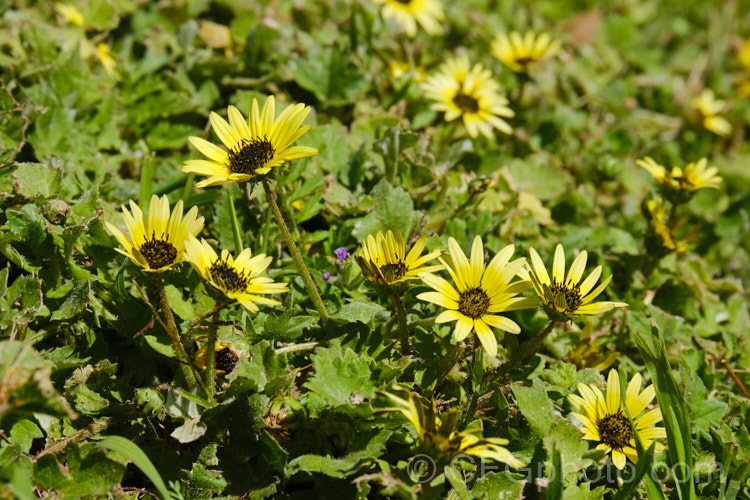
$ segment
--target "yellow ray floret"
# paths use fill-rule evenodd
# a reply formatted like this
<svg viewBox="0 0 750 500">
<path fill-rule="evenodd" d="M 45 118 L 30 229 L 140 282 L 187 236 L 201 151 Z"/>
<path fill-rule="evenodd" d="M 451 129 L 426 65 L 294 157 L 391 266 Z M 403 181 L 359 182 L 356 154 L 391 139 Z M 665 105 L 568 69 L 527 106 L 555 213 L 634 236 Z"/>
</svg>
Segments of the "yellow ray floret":
<svg viewBox="0 0 750 500">
<path fill-rule="evenodd" d="M 235 258 L 226 250 L 222 250 L 220 257 L 205 239 L 199 240 L 192 236 L 185 244 L 185 258 L 202 278 L 229 298 L 237 301 L 252 313 L 259 310 L 256 304 L 273 305 L 281 305 L 278 301 L 262 296 L 272 294 L 288 292 L 287 284 L 283 283 L 276 283 L 270 278 L 262 276 L 273 259 L 263 254 L 252 256 L 251 249 L 245 249 Z"/>
<path fill-rule="evenodd" d="M 455 239 L 449 237 L 450 262 L 439 259 L 446 268 L 453 281 L 455 288 L 446 280 L 436 275 L 428 273 L 421 274 L 422 281 L 436 291 L 419 294 L 418 299 L 433 303 L 447 309 L 435 318 L 436 323 L 442 323 L 456 321 L 454 335 L 457 341 L 463 341 L 473 330 L 490 356 L 497 356 L 497 341 L 492 328 L 496 328 L 515 334 L 521 333 L 520 327 L 512 320 L 499 313 L 534 307 L 539 303 L 535 300 L 516 296 L 530 287 L 532 282 L 525 280 L 511 282 L 525 263 L 524 257 L 510 262 L 515 246 L 509 245 L 498 252 L 485 269 L 484 262 L 484 251 L 481 237 L 476 236 L 473 242 L 470 259 L 466 257 Z"/>
<path fill-rule="evenodd" d="M 253 100 L 248 121 L 235 106 L 228 106 L 228 122 L 212 111 L 209 117 L 213 130 L 227 149 L 227 151 L 203 139 L 196 137 L 190 137 L 189 142 L 209 159 L 187 160 L 182 171 L 210 177 L 198 183 L 197 188 L 250 180 L 255 177 L 269 173 L 272 169 L 292 160 L 313 156 L 318 153 L 318 149 L 302 146 L 290 146 L 308 130 L 310 126 L 301 126 L 311 109 L 301 104 L 289 106 L 277 117 L 275 117 L 275 98 L 271 96 L 266 99 L 261 112 L 257 100 Z"/>
<path fill-rule="evenodd" d="M 369 281 L 390 286 L 399 283 L 420 278 L 418 273 L 427 272 L 433 272 L 443 269 L 442 265 L 425 266 L 425 264 L 437 258 L 441 252 L 437 251 L 421 256 L 426 244 L 427 236 L 423 235 L 418 239 L 407 254 L 405 244 L 401 233 L 397 230 L 395 234 L 389 230 L 385 235 L 380 230 L 375 236 L 369 235 L 355 258 L 364 275 Z"/>
<path fill-rule="evenodd" d="M 442 3 L 438 0 L 374 0 L 375 3 L 383 5 L 382 12 L 383 18 L 392 19 L 400 26 L 404 29 L 407 35 L 412 38 L 416 36 L 418 23 L 429 35 L 439 35 L 443 33 L 443 27 L 441 24 L 445 17 Z"/>
<path fill-rule="evenodd" d="M 179 200 L 171 213 L 167 196 L 160 197 L 153 195 L 150 202 L 148 219 L 134 201 L 130 200 L 130 211 L 123 205 L 122 216 L 129 233 L 129 238 L 119 229 L 107 221 L 106 226 L 125 249 L 115 249 L 131 259 L 146 271 L 153 272 L 164 272 L 184 260 L 183 253 L 187 239 L 196 235 L 203 229 L 204 217 L 197 217 L 198 209 L 194 206 L 183 218 L 183 202 Z"/>
<path fill-rule="evenodd" d="M 606 301 L 600 302 L 592 302 L 606 288 L 612 277 L 608 277 L 598 286 L 594 288 L 601 275 L 602 266 L 598 266 L 581 282 L 587 259 L 587 251 L 582 251 L 576 257 L 565 276 L 565 258 L 563 246 L 558 244 L 555 251 L 552 269 L 552 280 L 549 276 L 543 262 L 537 252 L 532 247 L 530 250 L 531 266 L 527 266 L 532 284 L 546 312 L 557 319 L 569 319 L 582 315 L 596 315 L 610 310 L 617 307 L 627 307 L 627 303 Z"/>
<path fill-rule="evenodd" d="M 541 33 L 537 38 L 531 30 L 523 36 L 517 31 L 512 31 L 509 36 L 504 33 L 498 34 L 492 43 L 492 54 L 514 72 L 519 73 L 528 73 L 531 68 L 539 62 L 556 54 L 559 50 L 561 43 L 557 40 L 552 41 L 548 33 Z"/>
<path fill-rule="evenodd" d="M 634 375 L 627 387 L 623 405 L 618 372 L 614 369 L 609 372 L 605 395 L 594 385 L 578 384 L 579 395 L 572 394 L 567 397 L 576 410 L 572 415 L 583 424 L 582 430 L 584 439 L 598 442 L 597 449 L 602 449 L 611 454 L 612 461 L 618 469 L 623 469 L 627 458 L 637 464 L 638 458 L 635 443 L 633 426 L 638 433 L 643 445 L 647 450 L 654 440 L 666 438 L 665 428 L 654 425 L 662 421 L 662 414 L 658 407 L 645 411 L 656 395 L 655 388 L 651 385 L 641 391 L 642 378 L 639 374 Z M 655 452 L 662 452 L 666 449 L 663 444 L 656 442 Z M 633 423 L 632 427 L 623 408 L 627 408 Z"/>
</svg>

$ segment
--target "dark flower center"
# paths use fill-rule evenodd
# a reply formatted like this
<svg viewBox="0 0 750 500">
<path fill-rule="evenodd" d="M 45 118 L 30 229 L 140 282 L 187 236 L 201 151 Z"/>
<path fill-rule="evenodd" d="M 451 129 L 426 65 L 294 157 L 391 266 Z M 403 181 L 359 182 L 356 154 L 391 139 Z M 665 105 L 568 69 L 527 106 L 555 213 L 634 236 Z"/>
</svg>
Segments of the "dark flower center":
<svg viewBox="0 0 750 500">
<path fill-rule="evenodd" d="M 478 112 L 479 108 L 478 100 L 471 96 L 463 93 L 462 91 L 458 91 L 453 99 L 453 103 L 458 107 L 465 113 L 474 113 Z"/>
<path fill-rule="evenodd" d="M 161 238 L 157 238 L 153 232 L 151 239 L 147 239 L 141 246 L 139 250 L 141 254 L 148 264 L 150 269 L 158 269 L 169 265 L 173 263 L 177 256 L 177 249 L 168 241 L 166 241 L 166 235 L 162 234 Z"/>
<path fill-rule="evenodd" d="M 221 370 L 227 373 L 231 372 L 234 368 L 239 360 L 239 355 L 232 349 L 228 347 L 223 348 L 225 349 L 220 350 L 215 353 L 215 367 L 217 370 Z"/>
<path fill-rule="evenodd" d="M 464 315 L 473 319 L 481 318 L 487 311 L 490 304 L 490 300 L 486 292 L 480 288 L 472 288 L 465 291 L 460 294 L 458 309 Z"/>
<path fill-rule="evenodd" d="M 569 285 L 562 283 L 558 283 L 554 278 L 551 285 L 549 286 L 551 293 L 550 299 L 556 310 L 563 312 L 573 313 L 581 306 L 582 302 L 579 285 Z"/>
<path fill-rule="evenodd" d="M 209 269 L 209 273 L 218 286 L 224 290 L 231 292 L 238 292 L 246 289 L 249 278 L 244 275 L 244 273 L 238 273 L 236 269 L 228 264 L 226 261 L 219 259 L 213 263 Z"/>
<path fill-rule="evenodd" d="M 626 416 L 622 410 L 618 410 L 615 414 L 609 415 L 601 419 L 598 426 L 601 441 L 613 449 L 620 450 L 625 446 L 629 445 L 630 441 L 634 436 L 631 425 Z"/>
<path fill-rule="evenodd" d="M 273 157 L 275 153 L 275 149 L 269 140 L 264 136 L 263 138 L 243 139 L 228 153 L 229 164 L 229 168 L 232 173 L 247 174 L 253 174 L 256 170 L 265 166 Z"/>
<path fill-rule="evenodd" d="M 394 263 L 389 263 L 384 265 L 379 268 L 381 272 L 387 283 L 391 283 L 400 279 L 406 274 L 407 269 L 405 263 L 399 260 L 398 262 Z"/>
<path fill-rule="evenodd" d="M 410 5 L 412 1 L 413 0 L 395 0 L 399 3 L 405 5 Z"/>
<path fill-rule="evenodd" d="M 528 69 L 528 65 L 529 66 L 536 61 L 534 57 L 527 56 L 525 57 L 516 58 L 515 61 L 517 64 L 524 67 L 524 70 Z"/>
</svg>

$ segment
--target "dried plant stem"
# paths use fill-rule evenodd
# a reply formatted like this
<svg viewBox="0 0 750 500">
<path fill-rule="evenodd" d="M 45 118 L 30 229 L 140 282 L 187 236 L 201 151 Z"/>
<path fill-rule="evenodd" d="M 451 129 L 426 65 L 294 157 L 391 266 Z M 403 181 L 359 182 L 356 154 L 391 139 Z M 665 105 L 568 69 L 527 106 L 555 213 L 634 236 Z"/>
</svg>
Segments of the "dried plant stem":
<svg viewBox="0 0 750 500">
<path fill-rule="evenodd" d="M 272 189 L 267 179 L 262 181 L 267 200 L 271 208 L 277 223 L 286 241 L 287 247 L 305 285 L 323 324 L 327 323 L 330 317 L 322 298 L 304 261 L 298 249 L 281 211 L 276 201 L 276 194 Z"/>
</svg>

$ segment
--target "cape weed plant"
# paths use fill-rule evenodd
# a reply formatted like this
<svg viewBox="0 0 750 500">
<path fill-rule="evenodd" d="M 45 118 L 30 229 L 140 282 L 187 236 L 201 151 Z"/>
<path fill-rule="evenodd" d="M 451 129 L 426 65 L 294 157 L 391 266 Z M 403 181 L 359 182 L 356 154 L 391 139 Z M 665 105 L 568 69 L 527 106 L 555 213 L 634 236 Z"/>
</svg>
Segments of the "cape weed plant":
<svg viewBox="0 0 750 500">
<path fill-rule="evenodd" d="M 748 435 L 749 218 L 750 20 L 743 2 L 658 2 L 647 0 L 614 3 L 399 0 L 228 2 L 68 1 L 0 0 L 0 498 L 391 498 L 750 499 Z"/>
</svg>

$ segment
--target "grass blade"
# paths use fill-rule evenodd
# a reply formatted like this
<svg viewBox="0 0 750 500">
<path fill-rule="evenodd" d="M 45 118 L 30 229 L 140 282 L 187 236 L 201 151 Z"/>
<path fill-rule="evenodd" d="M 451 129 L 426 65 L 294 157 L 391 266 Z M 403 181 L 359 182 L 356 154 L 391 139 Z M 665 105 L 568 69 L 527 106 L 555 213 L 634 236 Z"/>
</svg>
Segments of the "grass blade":
<svg viewBox="0 0 750 500">
<path fill-rule="evenodd" d="M 162 500 L 170 500 L 172 497 L 167 487 L 156 468 L 145 453 L 133 442 L 121 436 L 110 435 L 98 442 L 97 446 L 114 451 L 122 455 L 130 461 L 144 473 L 151 481 L 155 486 Z"/>
</svg>

